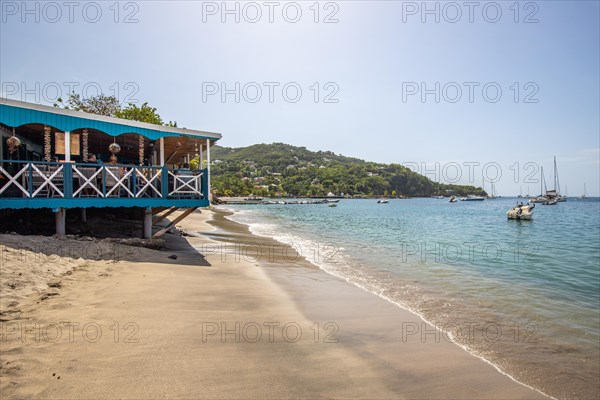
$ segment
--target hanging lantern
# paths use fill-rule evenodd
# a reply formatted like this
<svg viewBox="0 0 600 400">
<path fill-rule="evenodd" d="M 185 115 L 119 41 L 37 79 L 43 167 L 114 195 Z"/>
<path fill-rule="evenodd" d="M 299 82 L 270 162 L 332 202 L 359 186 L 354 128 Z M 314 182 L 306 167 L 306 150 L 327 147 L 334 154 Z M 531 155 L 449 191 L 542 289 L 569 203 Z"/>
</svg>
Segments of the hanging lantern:
<svg viewBox="0 0 600 400">
<path fill-rule="evenodd" d="M 82 154 L 83 162 L 88 162 L 89 151 L 88 130 L 84 129 L 82 133 L 82 148 L 83 146 Z"/>
<path fill-rule="evenodd" d="M 21 142 L 19 138 L 15 136 L 14 131 L 13 129 L 13 136 L 9 137 L 6 142 L 8 146 L 9 153 L 11 154 L 18 150 L 21 144 Z"/>
<path fill-rule="evenodd" d="M 144 137 L 141 135 L 139 135 L 139 165 L 142 166 L 143 166 L 144 162 Z"/>
<path fill-rule="evenodd" d="M 121 148 L 117 143 L 112 143 L 114 144 L 109 145 L 109 151 L 113 154 L 118 154 L 120 152 Z"/>
<path fill-rule="evenodd" d="M 116 154 L 117 154 L 121 151 L 121 147 L 115 141 L 111 144 L 110 144 L 108 149 L 112 154 L 110 158 L 110 161 L 114 163 L 118 162 L 117 161 L 117 159 Z"/>
<path fill-rule="evenodd" d="M 44 157 L 46 162 L 50 162 L 52 158 L 51 157 L 51 128 L 47 126 L 44 126 Z"/>
</svg>

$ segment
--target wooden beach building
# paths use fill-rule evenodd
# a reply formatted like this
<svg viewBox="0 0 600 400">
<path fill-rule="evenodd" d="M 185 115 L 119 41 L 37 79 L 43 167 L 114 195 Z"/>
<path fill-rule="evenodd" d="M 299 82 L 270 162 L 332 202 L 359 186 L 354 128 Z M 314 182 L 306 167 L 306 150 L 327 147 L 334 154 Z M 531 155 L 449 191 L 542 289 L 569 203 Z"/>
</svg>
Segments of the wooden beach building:
<svg viewBox="0 0 600 400">
<path fill-rule="evenodd" d="M 210 149 L 222 136 L 218 133 L 157 125 L 0 98 L 0 209 L 51 209 L 55 215 L 57 235 L 65 234 L 66 210 L 79 209 L 84 220 L 88 208 L 135 207 L 144 208 L 143 238 L 152 237 L 153 210 L 186 208 L 183 218 L 198 207 L 210 206 Z M 196 169 L 180 168 L 189 163 L 195 156 L 201 159 Z"/>
</svg>

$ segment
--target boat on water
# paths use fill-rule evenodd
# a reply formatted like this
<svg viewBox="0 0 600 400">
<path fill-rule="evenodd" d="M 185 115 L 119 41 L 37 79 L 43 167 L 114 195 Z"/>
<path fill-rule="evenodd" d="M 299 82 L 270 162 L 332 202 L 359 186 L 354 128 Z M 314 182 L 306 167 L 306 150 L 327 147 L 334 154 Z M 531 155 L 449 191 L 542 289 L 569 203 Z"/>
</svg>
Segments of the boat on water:
<svg viewBox="0 0 600 400">
<path fill-rule="evenodd" d="M 566 202 L 568 198 L 567 191 L 567 186 L 565 186 L 565 194 L 563 195 L 561 194 L 557 196 L 557 201 L 560 202 Z"/>
<path fill-rule="evenodd" d="M 380 199 L 376 202 L 379 204 L 385 204 L 389 203 L 389 200 L 387 199 Z"/>
<path fill-rule="evenodd" d="M 540 191 L 540 196 L 532 197 L 529 199 L 529 203 L 544 203 L 548 201 L 550 199 L 543 194 L 548 192 L 547 189 L 545 180 L 543 167 L 541 167 Z"/>
<path fill-rule="evenodd" d="M 325 199 L 325 202 L 328 203 L 337 203 L 341 200 L 337 199 Z"/>
<path fill-rule="evenodd" d="M 252 195 L 244 199 L 244 202 L 261 202 L 263 201 L 263 197 L 255 196 L 256 195 Z"/>
<path fill-rule="evenodd" d="M 467 197 L 461 198 L 461 201 L 481 201 L 485 200 L 485 197 L 481 196 L 473 195 L 468 195 Z"/>
<path fill-rule="evenodd" d="M 498 196 L 496 194 L 495 186 L 493 182 L 491 184 L 491 191 L 489 195 L 487 195 L 487 198 L 490 199 L 496 199 Z"/>
<path fill-rule="evenodd" d="M 458 201 L 459 200 L 455 197 L 457 196 L 451 196 L 451 198 L 449 200 L 450 203 L 454 203 Z"/>
<path fill-rule="evenodd" d="M 584 187 L 583 194 L 579 197 L 582 199 L 587 199 L 586 189 L 586 185 L 584 182 Z"/>
<path fill-rule="evenodd" d="M 329 202 L 328 207 L 337 207 L 337 204 L 335 203 L 330 203 Z"/>
<path fill-rule="evenodd" d="M 566 202 L 568 197 L 561 195 L 560 186 L 558 175 L 556 159 L 556 156 L 554 156 L 554 178 L 553 176 L 554 189 L 546 191 L 545 197 L 549 203 L 553 201 L 550 205 L 556 204 L 556 202 Z"/>
<path fill-rule="evenodd" d="M 516 206 L 508 210 L 506 214 L 508 219 L 525 220 L 531 220 L 533 217 L 533 211 L 535 207 L 535 204 L 528 204 L 518 203 Z"/>
<path fill-rule="evenodd" d="M 556 205 L 558 203 L 558 199 L 556 198 L 552 198 L 547 201 L 548 202 L 542 203 L 545 205 Z"/>
<path fill-rule="evenodd" d="M 548 201 L 549 200 L 547 197 L 543 196 L 536 196 L 538 197 L 533 197 L 529 199 L 529 203 L 544 203 Z"/>
</svg>

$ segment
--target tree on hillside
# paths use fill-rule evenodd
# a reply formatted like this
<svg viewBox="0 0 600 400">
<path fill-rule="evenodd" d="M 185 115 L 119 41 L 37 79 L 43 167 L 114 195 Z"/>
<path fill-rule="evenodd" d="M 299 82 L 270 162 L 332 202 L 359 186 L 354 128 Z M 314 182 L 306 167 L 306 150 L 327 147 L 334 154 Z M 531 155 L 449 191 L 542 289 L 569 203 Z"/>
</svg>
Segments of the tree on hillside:
<svg viewBox="0 0 600 400">
<path fill-rule="evenodd" d="M 279 143 L 272 144 L 258 144 L 238 149 L 215 146 L 211 149 L 211 155 L 220 162 L 212 166 L 212 177 L 213 187 L 221 189 L 223 194 L 246 195 L 250 193 L 264 193 L 255 187 L 256 178 L 261 178 L 262 185 L 268 185 L 268 195 L 277 195 L 284 192 L 287 196 L 323 196 L 329 192 L 363 196 L 401 195 L 408 196 L 430 196 L 440 190 L 457 195 L 478 194 L 486 194 L 480 189 L 472 186 L 450 185 L 440 185 L 400 164 L 380 164 L 334 154 L 330 152 L 314 152 L 302 147 L 297 147 Z"/>
</svg>

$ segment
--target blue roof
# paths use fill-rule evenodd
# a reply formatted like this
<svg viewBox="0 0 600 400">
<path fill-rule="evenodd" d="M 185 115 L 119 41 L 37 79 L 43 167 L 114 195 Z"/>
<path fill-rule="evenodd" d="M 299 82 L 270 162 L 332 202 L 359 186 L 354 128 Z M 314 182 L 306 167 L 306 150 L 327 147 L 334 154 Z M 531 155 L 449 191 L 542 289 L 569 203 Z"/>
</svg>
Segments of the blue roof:
<svg viewBox="0 0 600 400">
<path fill-rule="evenodd" d="M 112 136 L 116 136 L 126 133 L 136 133 L 153 140 L 165 137 L 189 136 L 197 138 L 206 138 L 212 140 L 219 140 L 222 136 L 217 133 L 199 131 L 182 128 L 169 127 L 92 114 L 76 111 L 5 99 L 0 99 L 0 123 L 13 127 L 17 127 L 28 124 L 42 124 L 54 127 L 60 131 L 72 131 L 85 128 L 98 130 Z"/>
</svg>

